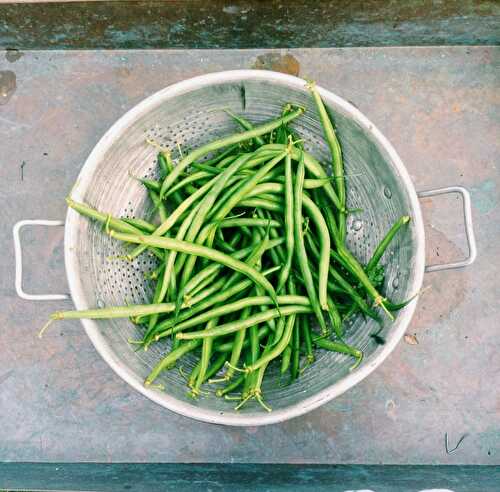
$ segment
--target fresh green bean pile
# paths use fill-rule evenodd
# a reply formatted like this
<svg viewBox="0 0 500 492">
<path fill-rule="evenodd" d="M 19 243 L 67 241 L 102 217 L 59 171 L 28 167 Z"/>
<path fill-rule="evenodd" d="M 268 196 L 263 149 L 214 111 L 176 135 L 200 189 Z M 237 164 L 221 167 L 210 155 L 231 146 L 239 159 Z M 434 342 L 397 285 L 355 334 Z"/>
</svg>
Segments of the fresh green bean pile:
<svg viewBox="0 0 500 492">
<path fill-rule="evenodd" d="M 367 265 L 362 265 L 346 247 L 346 216 L 352 212 L 347 209 L 342 151 L 331 120 L 313 83 L 309 87 L 330 151 L 333 176 L 329 176 L 322 165 L 304 149 L 302 140 L 288 125 L 304 112 L 303 108 L 287 104 L 279 118 L 256 127 L 243 118 L 226 111 L 242 127 L 242 131 L 206 144 L 180 157 L 174 166 L 169 152 L 161 150 L 157 156 L 161 180 L 141 179 L 149 194 L 157 217 L 139 218 L 116 218 L 68 198 L 67 204 L 81 214 L 102 223 L 107 234 L 130 247 L 124 261 L 131 261 L 142 253 L 155 255 L 160 263 L 148 276 L 156 283 L 151 304 L 110 307 L 85 311 L 55 312 L 50 319 L 127 317 L 143 328 L 143 338 L 136 342 L 146 351 L 151 344 L 172 341 L 169 351 L 146 378 L 145 385 L 152 386 L 163 371 L 181 369 L 181 357 L 191 354 L 198 362 L 186 378 L 191 396 L 198 397 L 206 388 L 214 390 L 217 396 L 237 401 L 236 410 L 253 398 L 269 411 L 262 394 L 262 382 L 270 363 L 278 363 L 284 381 L 292 382 L 314 361 L 316 350 L 327 350 L 353 357 L 357 366 L 362 359 L 362 352 L 344 341 L 343 321 L 358 313 L 379 320 L 409 303 L 394 304 L 383 296 L 384 270 L 378 263 L 387 247 L 400 228 L 409 222 L 409 216 L 400 217 L 376 249 Z"/>
</svg>

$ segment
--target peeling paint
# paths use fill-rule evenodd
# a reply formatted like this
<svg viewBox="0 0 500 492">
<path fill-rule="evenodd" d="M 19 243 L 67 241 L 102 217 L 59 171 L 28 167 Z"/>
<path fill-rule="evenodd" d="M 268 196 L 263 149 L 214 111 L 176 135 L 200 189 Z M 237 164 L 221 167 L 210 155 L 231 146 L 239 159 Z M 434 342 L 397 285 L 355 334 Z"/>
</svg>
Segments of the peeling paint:
<svg viewBox="0 0 500 492">
<path fill-rule="evenodd" d="M 474 207 L 482 214 L 487 214 L 497 207 L 499 198 L 495 183 L 492 179 L 487 179 L 478 185 L 472 188 L 471 192 L 472 194 L 472 199 Z"/>
<path fill-rule="evenodd" d="M 9 70 L 0 71 L 0 105 L 6 105 L 13 95 L 17 87 L 16 82 L 16 76 L 14 72 Z"/>
</svg>

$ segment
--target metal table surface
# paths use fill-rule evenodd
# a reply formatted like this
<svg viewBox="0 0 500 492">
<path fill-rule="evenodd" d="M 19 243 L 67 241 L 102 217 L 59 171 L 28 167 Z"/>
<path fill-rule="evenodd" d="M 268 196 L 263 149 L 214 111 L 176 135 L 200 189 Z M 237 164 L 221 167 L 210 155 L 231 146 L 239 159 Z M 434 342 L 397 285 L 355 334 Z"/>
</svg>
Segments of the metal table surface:
<svg viewBox="0 0 500 492">
<path fill-rule="evenodd" d="M 494 464 L 500 462 L 500 338 L 497 333 L 500 311 L 499 185 L 500 133 L 499 48 L 488 47 L 376 48 L 310 49 L 272 52 L 259 50 L 10 52 L 0 54 L 0 192 L 2 210 L 0 272 L 0 461 L 257 462 L 324 463 Z M 14 292 L 14 255 L 11 228 L 16 221 L 27 218 L 64 219 L 65 198 L 92 147 L 115 120 L 144 97 L 169 84 L 204 72 L 251 67 L 272 68 L 310 78 L 357 105 L 389 138 L 407 166 L 418 190 L 455 184 L 465 185 L 472 193 L 473 213 L 480 257 L 466 270 L 427 274 L 423 284 L 432 287 L 422 295 L 408 333 L 416 335 L 417 344 L 401 342 L 389 359 L 372 375 L 344 395 L 305 416 L 281 424 L 260 428 L 228 428 L 196 422 L 169 412 L 133 391 L 100 359 L 78 322 L 55 323 L 41 341 L 35 335 L 53 310 L 72 307 L 70 301 L 39 303 L 20 300 Z M 31 228 L 23 233 L 26 290 L 37 292 L 67 291 L 63 261 L 62 229 Z M 428 261 L 445 261 L 466 254 L 460 200 L 452 196 L 422 201 L 426 224 Z M 446 432 L 452 448 L 463 434 L 467 435 L 457 450 L 448 455 L 443 444 Z"/>
</svg>

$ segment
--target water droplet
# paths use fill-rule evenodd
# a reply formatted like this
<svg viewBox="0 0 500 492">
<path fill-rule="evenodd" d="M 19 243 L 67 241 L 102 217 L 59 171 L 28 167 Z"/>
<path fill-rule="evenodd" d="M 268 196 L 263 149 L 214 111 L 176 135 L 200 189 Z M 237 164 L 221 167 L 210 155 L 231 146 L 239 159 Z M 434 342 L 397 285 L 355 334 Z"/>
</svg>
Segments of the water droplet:
<svg viewBox="0 0 500 492">
<path fill-rule="evenodd" d="M 104 301 L 102 299 L 98 299 L 97 301 L 97 305 L 99 308 L 103 308 L 105 305 Z"/>
<path fill-rule="evenodd" d="M 392 192 L 389 187 L 385 186 L 387 187 L 384 187 L 384 194 L 386 198 L 391 199 L 392 197 Z"/>
<path fill-rule="evenodd" d="M 354 220 L 352 224 L 352 228 L 354 231 L 358 231 L 362 229 L 363 225 L 363 222 L 360 220 Z"/>
<path fill-rule="evenodd" d="M 397 276 L 393 279 L 392 283 L 392 287 L 395 289 L 398 289 L 399 285 L 399 278 Z"/>
</svg>

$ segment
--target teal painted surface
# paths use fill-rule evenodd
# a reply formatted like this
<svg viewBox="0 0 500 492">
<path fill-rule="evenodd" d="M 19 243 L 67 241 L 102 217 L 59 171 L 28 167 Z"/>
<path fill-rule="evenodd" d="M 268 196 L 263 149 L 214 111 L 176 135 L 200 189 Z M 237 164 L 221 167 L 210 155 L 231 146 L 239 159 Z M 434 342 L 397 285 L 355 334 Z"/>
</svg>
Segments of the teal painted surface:
<svg viewBox="0 0 500 492">
<path fill-rule="evenodd" d="M 498 2 L 487 0 L 448 0 L 444 2 L 431 2 L 423 0 L 403 0 L 399 1 L 365 0 L 280 1 L 214 0 L 207 2 L 200 0 L 169 0 L 168 2 L 154 1 L 121 1 L 53 3 L 39 5 L 21 4 L 0 5 L 0 46 L 27 49 L 87 48 L 92 49 L 188 48 L 192 49 L 243 48 L 276 48 L 426 45 L 493 45 L 499 43 L 500 8 Z"/>
<path fill-rule="evenodd" d="M 377 466 L 266 465 L 244 464 L 227 465 L 207 464 L 79 464 L 64 463 L 42 464 L 0 464 L 0 485 L 15 489 L 73 490 L 109 492 L 132 490 L 136 492 L 222 492 L 226 491 L 279 492 L 291 491 L 298 492 L 314 491 L 319 492 L 497 492 L 500 479 L 500 467 L 458 466 Z"/>
</svg>

